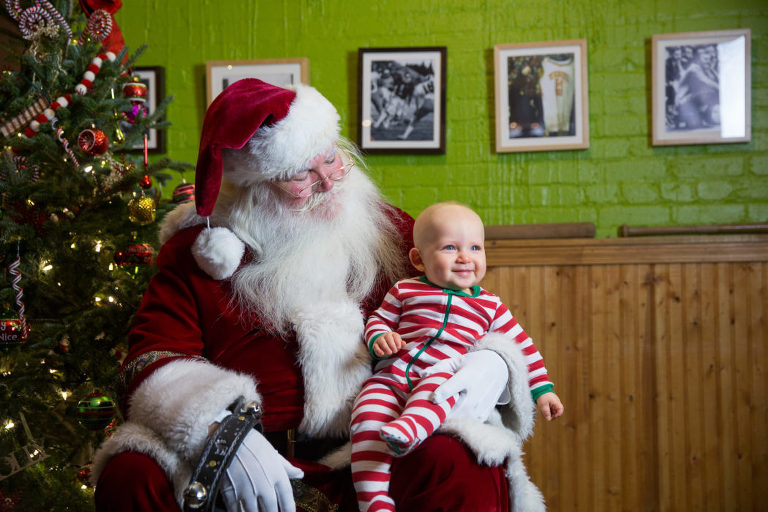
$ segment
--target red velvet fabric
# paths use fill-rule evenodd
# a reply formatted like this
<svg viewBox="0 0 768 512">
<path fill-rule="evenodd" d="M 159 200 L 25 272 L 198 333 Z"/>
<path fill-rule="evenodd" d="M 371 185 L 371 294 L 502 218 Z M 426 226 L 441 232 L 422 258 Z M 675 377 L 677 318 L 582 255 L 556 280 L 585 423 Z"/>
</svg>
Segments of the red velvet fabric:
<svg viewBox="0 0 768 512">
<path fill-rule="evenodd" d="M 190 247 L 202 228 L 194 227 L 180 232 L 164 245 L 157 261 L 159 270 L 145 294 L 130 336 L 131 346 L 125 362 L 149 351 L 164 351 L 203 356 L 221 367 L 251 375 L 257 380 L 265 414 L 262 420 L 266 432 L 297 428 L 303 417 L 304 385 L 300 368 L 296 361 L 297 342 L 293 339 L 283 339 L 272 336 L 257 321 L 231 305 L 227 281 L 214 281 L 199 269 L 190 252 Z M 507 484 L 502 467 L 484 467 L 477 464 L 472 454 L 457 439 L 437 434 L 408 456 L 397 460 L 393 466 L 392 493 L 400 512 L 457 511 L 508 511 Z M 96 489 L 96 504 L 98 512 L 179 511 L 168 477 L 151 457 L 133 452 L 124 452 L 112 458 L 102 473 Z M 319 489 L 344 511 L 357 511 L 357 505 L 349 471 L 331 471 L 326 467 L 304 461 L 295 461 L 305 472 L 304 483 Z M 392 216 L 404 238 L 403 254 L 412 246 L 411 232 L 413 219 L 402 211 L 392 208 Z M 382 282 L 362 308 L 369 311 L 378 306 L 390 284 Z M 163 360 L 148 366 L 129 387 L 129 393 L 141 380 L 163 364 Z"/>
<path fill-rule="evenodd" d="M 196 170 L 195 189 L 195 197 L 198 214 L 205 217 L 212 213 L 221 184 L 222 176 L 222 149 L 241 149 L 263 124 L 272 124 L 281 120 L 287 115 L 291 104 L 296 96 L 295 92 L 269 84 L 257 79 L 242 79 L 225 88 L 209 106 L 204 118 Z"/>
<path fill-rule="evenodd" d="M 392 468 L 391 495 L 395 501 L 399 512 L 496 512 L 509 510 L 508 488 L 502 467 L 483 467 L 476 463 L 473 454 L 456 439 L 443 435 L 435 435 L 426 441 L 410 455 L 396 460 Z M 125 452 L 113 458 L 103 472 L 96 488 L 96 511 L 101 512 L 142 512 L 146 511 L 179 512 L 180 508 L 174 501 L 172 488 L 162 469 L 150 457 L 132 452 Z M 308 462 L 293 461 L 306 472 L 302 482 L 319 490 L 342 512 L 354 512 L 358 510 L 349 470 L 331 471 L 323 466 Z"/>
</svg>

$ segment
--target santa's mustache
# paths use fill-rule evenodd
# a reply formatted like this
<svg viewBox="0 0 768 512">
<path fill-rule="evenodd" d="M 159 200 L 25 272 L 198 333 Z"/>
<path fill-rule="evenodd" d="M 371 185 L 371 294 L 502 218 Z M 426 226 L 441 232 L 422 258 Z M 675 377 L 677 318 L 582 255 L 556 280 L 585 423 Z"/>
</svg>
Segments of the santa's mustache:
<svg viewBox="0 0 768 512">
<path fill-rule="evenodd" d="M 306 200 L 302 206 L 298 208 L 291 208 L 292 211 L 300 213 L 309 212 L 314 210 L 327 203 L 336 199 L 338 195 L 344 191 L 346 180 L 350 178 L 348 176 L 343 180 L 334 182 L 334 187 L 330 190 L 313 192 Z"/>
</svg>

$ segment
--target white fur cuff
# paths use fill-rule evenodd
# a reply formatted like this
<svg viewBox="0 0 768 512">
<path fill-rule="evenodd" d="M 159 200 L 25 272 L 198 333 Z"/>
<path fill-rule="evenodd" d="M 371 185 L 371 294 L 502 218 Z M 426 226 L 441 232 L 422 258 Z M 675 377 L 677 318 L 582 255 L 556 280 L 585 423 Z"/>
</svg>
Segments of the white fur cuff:
<svg viewBox="0 0 768 512">
<path fill-rule="evenodd" d="M 478 341 L 473 350 L 480 350 L 487 349 L 496 352 L 506 362 L 509 372 L 509 376 L 507 384 L 507 392 L 510 398 L 510 404 L 501 408 L 501 412 L 504 425 L 509 428 L 519 436 L 521 441 L 527 439 L 533 432 L 535 417 L 535 407 L 531 396 L 528 379 L 528 370 L 524 355 L 518 344 L 511 338 L 499 333 L 488 333 Z"/>
<path fill-rule="evenodd" d="M 131 397 L 128 414 L 130 421 L 147 427 L 153 431 L 185 461 L 194 461 L 198 457 L 207 439 L 209 426 L 214 422 L 218 414 L 241 396 L 247 401 L 262 401 L 254 382 L 249 376 L 223 369 L 207 362 L 191 360 L 178 360 L 169 363 L 155 372 L 139 385 Z"/>
</svg>

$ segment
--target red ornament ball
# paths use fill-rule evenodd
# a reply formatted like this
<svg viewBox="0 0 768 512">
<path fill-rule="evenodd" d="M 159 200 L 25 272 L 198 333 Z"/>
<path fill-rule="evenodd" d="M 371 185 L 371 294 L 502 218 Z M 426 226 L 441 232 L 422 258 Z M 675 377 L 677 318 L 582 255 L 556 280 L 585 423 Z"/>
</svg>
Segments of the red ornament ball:
<svg viewBox="0 0 768 512">
<path fill-rule="evenodd" d="M 109 140 L 107 136 L 103 131 L 96 129 L 85 129 L 78 136 L 78 144 L 83 151 L 87 154 L 93 156 L 101 155 L 107 151 L 109 144 Z"/>
<path fill-rule="evenodd" d="M 148 266 L 152 265 L 153 258 L 155 253 L 154 249 L 150 244 L 144 243 L 134 243 L 129 245 L 125 250 L 116 252 L 114 258 L 117 264 L 121 266 L 131 265 L 135 265 L 139 266 L 143 265 Z"/>
<path fill-rule="evenodd" d="M 129 99 L 133 102 L 139 102 L 143 103 L 147 100 L 148 94 L 148 89 L 146 84 L 139 82 L 137 77 L 135 77 L 133 82 L 126 83 L 123 87 L 123 91 L 124 97 Z"/>
<path fill-rule="evenodd" d="M 115 405 L 111 398 L 98 391 L 88 395 L 83 399 L 78 402 L 75 415 L 80 423 L 89 430 L 100 430 L 109 425 L 117 410 Z"/>
<path fill-rule="evenodd" d="M 193 184 L 184 183 L 177 186 L 174 190 L 172 196 L 172 202 L 179 204 L 194 201 L 195 197 L 195 185 Z"/>
<path fill-rule="evenodd" d="M 81 484 L 86 485 L 90 485 L 90 479 L 92 472 L 92 463 L 90 463 L 81 467 L 78 471 L 77 475 L 77 479 Z"/>
<path fill-rule="evenodd" d="M 17 317 L 2 317 L 0 320 L 0 347 L 5 348 L 9 348 L 20 345 L 26 341 L 27 333 L 23 331 L 21 319 Z"/>
<path fill-rule="evenodd" d="M 150 176 L 145 174 L 140 182 L 140 186 L 141 188 L 146 190 L 152 187 L 152 181 Z"/>
</svg>

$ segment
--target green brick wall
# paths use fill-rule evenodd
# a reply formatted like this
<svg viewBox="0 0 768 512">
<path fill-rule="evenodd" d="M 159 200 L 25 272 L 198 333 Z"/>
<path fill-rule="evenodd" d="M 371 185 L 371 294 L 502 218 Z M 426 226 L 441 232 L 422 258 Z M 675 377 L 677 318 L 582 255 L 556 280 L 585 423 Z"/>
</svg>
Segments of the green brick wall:
<svg viewBox="0 0 768 512">
<path fill-rule="evenodd" d="M 620 224 L 661 225 L 768 222 L 768 3 L 764 0 L 697 1 L 615 0 L 464 1 L 388 0 L 197 0 L 129 0 L 116 15 L 130 49 L 150 45 L 138 64 L 165 66 L 167 93 L 176 97 L 167 114 L 173 125 L 168 132 L 168 156 L 194 163 L 205 105 L 205 62 L 209 60 L 309 57 L 311 82 L 338 107 L 343 119 L 343 133 L 355 140 L 357 109 L 357 50 L 361 47 L 408 46 L 447 46 L 447 153 L 438 156 L 382 155 L 368 157 L 372 175 L 390 201 L 414 214 L 434 201 L 452 199 L 467 203 L 479 212 L 487 224 L 594 221 L 599 237 L 615 237 Z M 661 147 L 650 146 L 650 38 L 655 33 L 751 28 L 752 32 L 752 142 L 745 144 Z M 494 44 L 579 39 L 587 39 L 589 96 L 590 148 L 586 150 L 495 154 L 494 146 L 493 48 Z"/>
</svg>

